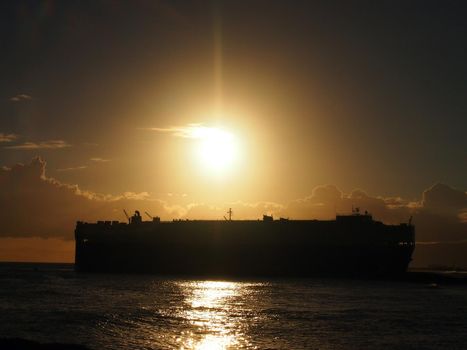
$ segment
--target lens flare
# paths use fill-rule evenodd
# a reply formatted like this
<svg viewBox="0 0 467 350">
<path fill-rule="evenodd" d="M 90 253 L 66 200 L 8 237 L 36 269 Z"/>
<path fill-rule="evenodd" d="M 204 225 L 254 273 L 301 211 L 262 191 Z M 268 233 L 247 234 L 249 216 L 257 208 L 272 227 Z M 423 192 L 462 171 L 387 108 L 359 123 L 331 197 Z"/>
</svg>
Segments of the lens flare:
<svg viewBox="0 0 467 350">
<path fill-rule="evenodd" d="M 195 151 L 196 153 L 196 157 L 203 169 L 213 174 L 217 174 L 225 172 L 232 168 L 238 157 L 238 142 L 236 137 L 230 132 L 224 129 L 214 127 L 196 126 L 189 129 L 189 137 L 197 140 Z"/>
</svg>

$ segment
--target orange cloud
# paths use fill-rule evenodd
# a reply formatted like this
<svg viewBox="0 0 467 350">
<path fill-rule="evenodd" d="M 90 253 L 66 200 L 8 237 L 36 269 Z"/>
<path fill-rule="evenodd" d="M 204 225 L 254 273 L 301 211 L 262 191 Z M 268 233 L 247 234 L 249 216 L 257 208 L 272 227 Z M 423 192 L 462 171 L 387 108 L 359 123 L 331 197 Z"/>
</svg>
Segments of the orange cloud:
<svg viewBox="0 0 467 350">
<path fill-rule="evenodd" d="M 68 147 L 72 146 L 66 142 L 62 140 L 48 140 L 46 141 L 42 141 L 37 143 L 35 142 L 25 142 L 22 144 L 4 147 L 8 149 L 25 150 L 49 149 L 59 149 Z"/>
<path fill-rule="evenodd" d="M 77 220 L 94 221 L 108 218 L 125 220 L 122 209 L 132 210 L 143 207 L 157 215 L 164 215 L 167 220 L 172 213 L 178 214 L 179 210 L 159 200 L 147 198 L 147 194 L 126 193 L 120 196 L 110 196 L 82 190 L 76 185 L 64 184 L 45 175 L 45 162 L 39 158 L 35 158 L 31 163 L 26 165 L 18 164 L 9 169 L 0 169 L 0 205 L 7 210 L 0 211 L 0 219 L 3 223 L 0 233 L 2 237 L 63 237 L 67 239 L 73 238 L 74 227 Z"/>
<path fill-rule="evenodd" d="M 0 142 L 11 142 L 17 139 L 18 137 L 18 135 L 9 133 L 11 134 L 0 133 Z"/>
<path fill-rule="evenodd" d="M 317 186 L 309 196 L 286 203 L 265 202 L 249 203 L 240 201 L 228 203 L 193 203 L 186 205 L 170 205 L 165 201 L 151 197 L 147 192 L 136 193 L 126 192 L 118 196 L 102 194 L 81 189 L 76 185 L 65 184 L 46 176 L 45 168 L 46 164 L 41 158 L 35 158 L 29 164 L 0 169 L 0 206 L 5 209 L 0 212 L 1 229 L 0 237 L 20 238 L 33 237 L 72 239 L 76 221 L 118 220 L 125 221 L 123 208 L 129 212 L 136 210 L 146 211 L 165 220 L 176 218 L 223 220 L 229 207 L 233 209 L 233 219 L 259 219 L 265 214 L 294 219 L 333 219 L 337 213 L 348 213 L 352 207 L 359 207 L 372 213 L 375 219 L 388 223 L 407 222 L 411 215 L 416 226 L 416 235 L 418 243 L 435 242 L 433 245 L 448 249 L 467 240 L 467 193 L 442 184 L 437 184 L 424 191 L 419 202 L 411 202 L 399 197 L 388 198 L 371 196 L 362 190 L 355 190 L 346 194 L 333 185 Z M 424 256 L 423 251 L 435 249 L 426 244 L 417 246 L 420 256 Z"/>
<path fill-rule="evenodd" d="M 98 157 L 97 157 L 90 158 L 90 161 L 95 162 L 100 162 L 100 163 L 104 162 L 108 162 L 112 161 L 110 159 L 106 159 Z"/>
<path fill-rule="evenodd" d="M 25 101 L 32 100 L 32 96 L 31 96 L 27 94 L 18 94 L 10 98 L 10 101 L 15 102 Z"/>
<path fill-rule="evenodd" d="M 159 132 L 164 133 L 169 133 L 173 135 L 174 136 L 186 138 L 196 138 L 195 136 L 197 128 L 201 127 L 201 124 L 197 124 L 196 123 L 192 124 L 188 124 L 187 126 L 175 126 L 164 128 L 155 127 L 147 128 L 141 128 L 141 130 L 146 130 Z"/>
<path fill-rule="evenodd" d="M 87 166 L 79 166 L 75 167 L 61 168 L 60 168 L 56 170 L 62 172 L 65 171 L 69 171 L 82 170 L 87 168 Z"/>
</svg>

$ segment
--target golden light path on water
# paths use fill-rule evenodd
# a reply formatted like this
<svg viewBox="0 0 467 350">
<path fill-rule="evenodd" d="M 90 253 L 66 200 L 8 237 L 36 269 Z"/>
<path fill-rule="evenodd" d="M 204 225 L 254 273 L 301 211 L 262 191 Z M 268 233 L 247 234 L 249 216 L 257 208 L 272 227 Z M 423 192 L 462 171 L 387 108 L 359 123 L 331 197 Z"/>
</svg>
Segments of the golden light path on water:
<svg viewBox="0 0 467 350">
<path fill-rule="evenodd" d="M 185 301 L 188 304 L 183 316 L 195 327 L 196 331 L 185 332 L 177 338 L 177 343 L 180 343 L 180 349 L 195 349 L 199 350 L 216 349 L 225 349 L 242 348 L 251 346 L 242 330 L 242 317 L 235 317 L 235 306 L 242 302 L 242 294 L 246 293 L 246 287 L 240 283 L 220 281 L 194 281 L 181 283 L 181 287 L 189 292 Z"/>
</svg>

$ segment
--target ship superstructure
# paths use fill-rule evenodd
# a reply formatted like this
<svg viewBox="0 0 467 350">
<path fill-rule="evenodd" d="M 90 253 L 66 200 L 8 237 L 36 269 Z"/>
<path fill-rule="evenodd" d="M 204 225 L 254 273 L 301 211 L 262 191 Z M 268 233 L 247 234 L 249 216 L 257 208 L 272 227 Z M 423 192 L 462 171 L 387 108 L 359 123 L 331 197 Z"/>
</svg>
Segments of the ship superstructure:
<svg viewBox="0 0 467 350">
<path fill-rule="evenodd" d="M 100 221 L 96 223 L 77 222 L 75 233 L 76 245 L 75 266 L 78 271 L 169 274 L 174 275 L 219 276 L 301 276 L 330 275 L 383 276 L 404 273 L 409 265 L 415 246 L 415 228 L 410 222 L 397 225 L 387 225 L 373 219 L 369 213 L 356 211 L 351 215 L 338 215 L 335 220 L 292 220 L 284 219 L 274 220 L 272 216 L 263 215 L 263 220 L 231 220 L 232 210 L 228 219 L 222 221 L 210 220 L 177 220 L 165 222 L 156 217 L 144 222 L 138 210 L 126 223 L 115 221 Z"/>
</svg>

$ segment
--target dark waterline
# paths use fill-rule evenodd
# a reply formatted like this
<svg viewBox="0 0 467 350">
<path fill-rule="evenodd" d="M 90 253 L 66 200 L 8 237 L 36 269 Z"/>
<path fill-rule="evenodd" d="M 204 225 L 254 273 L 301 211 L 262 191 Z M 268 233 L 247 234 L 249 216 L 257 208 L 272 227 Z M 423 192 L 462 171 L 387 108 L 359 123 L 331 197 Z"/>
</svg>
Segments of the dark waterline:
<svg viewBox="0 0 467 350">
<path fill-rule="evenodd" d="M 127 349 L 192 348 L 196 349 L 251 348 L 298 349 L 465 349 L 467 342 L 467 288 L 463 286 L 437 285 L 391 281 L 341 280 L 333 279 L 269 280 L 264 279 L 221 281 L 169 278 L 147 275 L 119 275 L 75 274 L 72 264 L 36 264 L 0 263 L 0 338 L 15 337 L 39 341 L 83 344 L 93 349 Z"/>
</svg>

